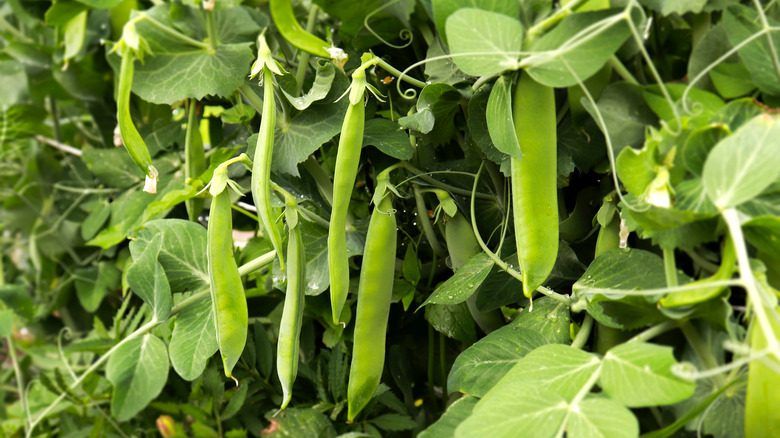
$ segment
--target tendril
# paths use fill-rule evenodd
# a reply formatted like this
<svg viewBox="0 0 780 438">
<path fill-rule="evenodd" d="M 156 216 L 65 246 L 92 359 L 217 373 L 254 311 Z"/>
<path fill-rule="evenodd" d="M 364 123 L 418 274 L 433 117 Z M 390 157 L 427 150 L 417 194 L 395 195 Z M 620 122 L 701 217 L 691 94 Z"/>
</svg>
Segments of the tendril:
<svg viewBox="0 0 780 438">
<path fill-rule="evenodd" d="M 63 338 L 69 340 L 72 338 L 72 330 L 68 327 L 63 327 L 60 331 L 57 338 L 57 346 L 59 355 L 61 360 L 67 371 L 75 381 L 77 378 L 77 376 L 65 357 L 64 349 L 62 343 Z"/>
<path fill-rule="evenodd" d="M 400 0 L 395 0 L 393 1 L 373 10 L 364 17 L 363 25 L 367 31 L 385 45 L 395 49 L 403 49 L 409 46 L 413 41 L 413 32 L 409 29 L 405 28 L 400 31 L 398 36 L 402 41 L 406 41 L 406 43 L 402 45 L 395 45 L 386 40 L 382 37 L 369 26 L 369 19 L 381 11 L 400 2 Z"/>
</svg>

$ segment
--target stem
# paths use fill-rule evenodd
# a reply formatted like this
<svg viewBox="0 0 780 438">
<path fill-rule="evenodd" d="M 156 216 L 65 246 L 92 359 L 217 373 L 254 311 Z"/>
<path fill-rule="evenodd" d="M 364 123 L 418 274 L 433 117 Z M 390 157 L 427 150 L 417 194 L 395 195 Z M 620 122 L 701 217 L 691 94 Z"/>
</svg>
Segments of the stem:
<svg viewBox="0 0 780 438">
<path fill-rule="evenodd" d="M 427 84 L 419 80 L 413 78 L 405 74 L 399 70 L 395 68 L 381 58 L 377 57 L 377 65 L 393 75 L 398 77 L 399 81 L 402 80 L 416 87 L 420 88 L 424 88 Z"/>
<path fill-rule="evenodd" d="M 530 38 L 534 38 L 561 20 L 586 1 L 587 0 L 573 0 L 557 11 L 551 16 L 539 23 L 538 23 L 530 28 L 527 33 Z"/>
<path fill-rule="evenodd" d="M 633 85 L 641 85 L 638 81 L 633 75 L 625 66 L 620 60 L 617 56 L 613 55 L 609 60 L 610 64 L 617 74 L 625 81 Z"/>
<path fill-rule="evenodd" d="M 81 150 L 71 146 L 67 145 L 56 140 L 45 137 L 41 135 L 35 135 L 35 139 L 43 143 L 53 147 L 67 153 L 80 157 L 82 154 Z"/>
<path fill-rule="evenodd" d="M 664 268 L 667 285 L 669 287 L 675 287 L 679 285 L 679 280 L 677 274 L 676 263 L 673 249 L 663 249 L 663 256 Z"/>
<path fill-rule="evenodd" d="M 435 335 L 434 330 L 432 325 L 428 324 L 428 353 L 427 374 L 429 390 L 429 396 L 431 399 L 432 411 L 436 409 L 436 399 L 434 387 L 434 362 Z"/>
<path fill-rule="evenodd" d="M 9 355 L 10 356 L 16 380 L 17 391 L 19 395 L 20 402 L 24 420 L 24 428 L 26 435 L 31 429 L 28 416 L 27 398 L 25 393 L 23 375 L 19 364 L 15 343 L 13 338 L 13 334 L 6 337 L 8 345 Z"/>
<path fill-rule="evenodd" d="M 209 45 L 194 39 L 180 32 L 175 30 L 153 18 L 144 12 L 140 12 L 135 21 L 146 20 L 162 31 L 188 44 L 206 51 L 212 51 L 212 49 Z"/>
<path fill-rule="evenodd" d="M 704 365 L 709 370 L 720 367 L 712 353 L 708 345 L 704 342 L 696 329 L 691 323 L 690 321 L 685 321 L 680 324 L 680 328 L 687 341 L 691 346 Z M 723 375 L 717 374 L 710 377 L 717 388 L 722 388 L 728 383 Z"/>
<path fill-rule="evenodd" d="M 440 332 L 439 335 L 439 357 L 441 384 L 442 391 L 446 396 L 447 390 L 447 375 L 446 350 L 446 338 L 444 334 Z"/>
<path fill-rule="evenodd" d="M 299 60 L 296 72 L 296 96 L 301 93 L 306 72 L 311 55 L 308 51 L 300 51 Z M 312 3 L 307 18 L 306 27 L 306 32 L 311 33 L 315 25 L 319 11 L 319 7 L 315 4 Z"/>
<path fill-rule="evenodd" d="M 313 155 L 310 155 L 308 159 L 304 163 L 304 167 L 309 173 L 315 181 L 320 192 L 327 202 L 332 206 L 333 198 L 333 183 L 314 157 Z"/>
<path fill-rule="evenodd" d="M 29 42 L 31 40 L 7 21 L 4 16 L 0 15 L 0 29 L 3 29 L 9 33 L 13 35 L 16 40 Z"/>
<path fill-rule="evenodd" d="M 750 265 L 747 251 L 739 219 L 738 212 L 734 207 L 723 210 L 721 213 L 726 223 L 733 241 L 736 252 L 740 278 L 747 293 L 752 307 L 761 329 L 764 333 L 767 343 L 767 348 L 775 357 L 780 358 L 780 345 L 768 317 L 765 305 L 765 300 L 761 292 L 758 288 Z"/>
<path fill-rule="evenodd" d="M 212 53 L 216 51 L 217 46 L 219 45 L 218 34 L 216 28 L 215 18 L 214 16 L 215 14 L 213 9 L 206 9 L 206 19 L 208 40 L 209 44 L 208 43 L 209 48 Z"/>
<path fill-rule="evenodd" d="M 428 241 L 434 253 L 440 254 L 444 254 L 444 249 L 439 243 L 430 221 L 423 197 L 418 186 L 415 184 L 413 187 L 414 194 L 416 202 L 416 206 L 418 211 L 418 218 Z"/>
<path fill-rule="evenodd" d="M 238 89 L 240 93 L 255 110 L 260 114 L 262 114 L 263 108 L 263 100 L 246 82 L 240 85 Z"/>
<path fill-rule="evenodd" d="M 58 142 L 62 142 L 62 131 L 60 123 L 57 104 L 55 97 L 49 96 L 50 111 L 52 116 L 55 137 Z"/>
<path fill-rule="evenodd" d="M 582 325 L 579 331 L 572 342 L 571 347 L 579 349 L 582 349 L 589 337 L 593 326 L 594 321 L 590 314 L 586 314 Z"/>
<path fill-rule="evenodd" d="M 459 188 L 439 181 L 431 177 L 429 172 L 424 172 L 407 162 L 403 162 L 404 167 L 417 177 L 433 185 L 456 194 L 464 196 L 474 196 L 481 199 L 488 200 L 495 200 L 494 196 L 487 194 L 469 190 Z M 448 172 L 440 172 L 444 174 Z"/>
</svg>

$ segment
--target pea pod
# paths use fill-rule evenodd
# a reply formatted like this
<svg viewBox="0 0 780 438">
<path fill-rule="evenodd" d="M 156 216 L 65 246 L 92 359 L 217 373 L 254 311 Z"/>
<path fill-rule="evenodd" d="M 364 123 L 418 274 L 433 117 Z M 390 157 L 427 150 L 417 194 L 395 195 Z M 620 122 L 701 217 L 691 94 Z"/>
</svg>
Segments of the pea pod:
<svg viewBox="0 0 780 438">
<path fill-rule="evenodd" d="M 233 252 L 231 203 L 228 188 L 222 185 L 211 192 L 217 192 L 212 201 L 208 224 L 208 237 L 207 254 L 210 289 L 217 339 L 226 377 L 232 378 L 232 370 L 243 352 L 247 337 L 248 317 L 247 303 L 243 286 Z M 215 179 L 222 177 L 226 178 L 226 169 L 218 168 L 215 172 Z"/>
<path fill-rule="evenodd" d="M 158 171 L 153 165 L 146 145 L 133 123 L 130 113 L 130 103 L 131 89 L 134 73 L 134 56 L 131 49 L 127 48 L 123 51 L 120 70 L 117 99 L 117 119 L 123 144 L 133 160 L 145 175 L 144 192 L 155 193 L 158 179 Z"/>
<path fill-rule="evenodd" d="M 666 307 L 676 307 L 696 304 L 713 298 L 720 294 L 725 288 L 725 286 L 706 286 L 710 282 L 730 279 L 736 270 L 737 257 L 732 238 L 727 234 L 722 255 L 721 264 L 718 269 L 712 276 L 705 278 L 686 284 L 686 286 L 690 286 L 701 284 L 702 288 L 670 294 L 660 300 L 660 304 Z"/>
<path fill-rule="evenodd" d="M 306 258 L 300 227 L 292 221 L 288 219 L 289 235 L 287 246 L 287 258 L 288 264 L 286 293 L 279 333 L 277 348 L 277 371 L 283 390 L 283 398 L 281 409 L 287 408 L 292 396 L 292 387 L 297 375 L 297 370 L 299 354 L 300 337 L 303 315 L 304 303 Z M 297 204 L 292 196 L 285 193 L 287 200 L 287 210 L 297 208 Z"/>
<path fill-rule="evenodd" d="M 205 170 L 205 156 L 202 139 L 199 128 L 199 119 L 197 115 L 197 100 L 191 99 L 189 103 L 187 129 L 185 137 L 185 180 L 199 177 Z M 189 220 L 196 222 L 203 208 L 204 202 L 203 198 L 197 197 L 186 199 L 185 204 Z"/>
<path fill-rule="evenodd" d="M 377 388 L 383 371 L 385 353 L 386 333 L 393 288 L 397 234 L 395 213 L 392 209 L 391 195 L 388 193 L 375 207 L 370 220 L 361 269 L 357 305 L 353 350 L 348 383 L 348 420 L 352 421 L 371 399 Z"/>
<path fill-rule="evenodd" d="M 328 252 L 330 291 L 333 323 L 339 323 L 340 315 L 347 298 L 349 283 L 349 269 L 346 242 L 346 225 L 349 204 L 357 173 L 362 146 L 365 120 L 364 94 L 367 87 L 365 69 L 373 65 L 376 60 L 364 58 L 364 62 L 352 75 L 352 83 L 349 90 L 349 105 L 342 126 L 335 166 L 333 190 L 333 199 L 328 238 Z"/>
<path fill-rule="evenodd" d="M 329 53 L 326 49 L 331 46 L 327 42 L 306 31 L 299 23 L 294 14 L 291 0 L 270 0 L 269 4 L 271 15 L 279 33 L 291 44 L 297 48 L 316 56 L 327 58 L 331 57 Z"/>
<path fill-rule="evenodd" d="M 780 392 L 778 388 L 780 384 L 780 373 L 776 372 L 780 364 L 780 360 L 773 353 L 761 359 L 755 359 L 749 363 L 747 390 L 745 400 L 745 416 L 744 421 L 746 438 L 764 438 L 777 437 L 780 432 L 780 417 L 777 407 L 780 402 Z M 768 339 L 774 336 L 780 336 L 780 325 L 775 318 L 769 318 L 770 323 L 773 333 L 765 333 L 754 318 L 750 330 L 750 337 L 751 351 L 760 352 L 770 346 Z M 780 312 L 780 307 L 771 308 L 767 307 L 768 311 Z M 766 295 L 771 294 L 770 290 L 765 290 Z"/>
<path fill-rule="evenodd" d="M 523 279 L 523 292 L 527 298 L 547 279 L 554 266 L 558 249 L 557 165 L 556 114 L 554 90 L 550 87 L 537 83 L 529 74 L 522 73 L 516 86 L 513 101 L 513 116 L 515 128 L 523 159 L 511 157 L 511 178 L 513 213 L 517 251 Z"/>
</svg>

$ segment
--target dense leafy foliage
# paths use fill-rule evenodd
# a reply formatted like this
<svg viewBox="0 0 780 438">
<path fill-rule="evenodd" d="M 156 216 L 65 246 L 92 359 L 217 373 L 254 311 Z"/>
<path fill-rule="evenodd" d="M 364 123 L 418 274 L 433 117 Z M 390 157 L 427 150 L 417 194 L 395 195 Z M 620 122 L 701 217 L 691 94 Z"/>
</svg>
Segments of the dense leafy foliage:
<svg viewBox="0 0 780 438">
<path fill-rule="evenodd" d="M 556 437 L 777 436 L 780 432 L 777 389 L 780 384 L 780 133 L 780 5 L 776 2 L 725 0 L 462 0 L 282 1 L 9 0 L 0 4 L 0 327 L 2 353 L 0 436 L 287 436 Z M 523 165 L 540 133 L 557 140 L 551 174 Z M 530 107 L 515 91 L 519 80 L 548 94 L 548 107 Z M 549 247 L 523 245 L 525 227 L 559 235 Z M 524 293 L 522 268 L 545 283 Z M 531 227 L 540 216 L 557 216 L 557 226 Z M 536 183 L 545 200 L 532 202 Z M 540 271 L 533 262 L 550 260 Z"/>
</svg>

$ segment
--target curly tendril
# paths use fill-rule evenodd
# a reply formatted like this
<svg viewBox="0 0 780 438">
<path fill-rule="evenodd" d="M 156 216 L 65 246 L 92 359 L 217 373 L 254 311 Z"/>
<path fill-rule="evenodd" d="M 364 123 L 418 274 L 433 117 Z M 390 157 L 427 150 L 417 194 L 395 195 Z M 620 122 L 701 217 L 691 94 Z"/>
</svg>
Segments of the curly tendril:
<svg viewBox="0 0 780 438">
<path fill-rule="evenodd" d="M 395 45 L 386 40 L 382 37 L 369 26 L 369 19 L 381 11 L 394 5 L 400 2 L 400 0 L 396 0 L 379 7 L 375 9 L 366 15 L 363 22 L 363 25 L 369 33 L 379 40 L 382 44 L 395 49 L 403 49 L 409 46 L 413 41 L 413 34 L 411 30 L 406 28 L 401 30 L 398 35 L 400 39 L 407 42 L 402 45 Z"/>
</svg>

